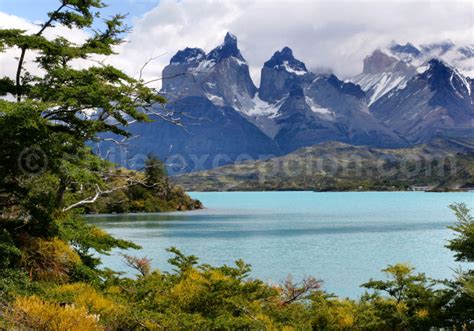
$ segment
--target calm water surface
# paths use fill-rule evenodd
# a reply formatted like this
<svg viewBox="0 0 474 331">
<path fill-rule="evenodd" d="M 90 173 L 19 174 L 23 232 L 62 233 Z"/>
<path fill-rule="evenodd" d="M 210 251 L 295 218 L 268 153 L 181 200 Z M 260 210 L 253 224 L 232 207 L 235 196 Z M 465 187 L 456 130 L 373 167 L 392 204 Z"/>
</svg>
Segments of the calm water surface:
<svg viewBox="0 0 474 331">
<path fill-rule="evenodd" d="M 281 282 L 290 273 L 296 279 L 309 275 L 323 280 L 324 289 L 342 296 L 357 297 L 365 291 L 358 286 L 370 278 L 384 277 L 380 271 L 389 264 L 406 262 L 416 266 L 417 270 L 435 278 L 450 278 L 459 264 L 455 263 L 451 252 L 443 247 L 452 234 L 446 227 L 456 220 L 447 206 L 454 202 L 464 202 L 474 209 L 474 193 L 376 192 L 326 193 L 304 192 L 208 192 L 204 193 L 190 193 L 192 197 L 200 199 L 207 208 L 200 211 L 151 214 L 118 215 L 94 217 L 90 220 L 117 237 L 133 241 L 144 248 L 131 254 L 152 258 L 154 267 L 170 271 L 167 260 L 170 256 L 164 249 L 174 245 L 185 253 L 198 256 L 201 262 L 217 265 L 232 264 L 234 260 L 241 258 L 252 265 L 252 276 L 271 282 Z M 116 253 L 104 258 L 105 265 L 116 269 L 129 271 Z"/>
</svg>

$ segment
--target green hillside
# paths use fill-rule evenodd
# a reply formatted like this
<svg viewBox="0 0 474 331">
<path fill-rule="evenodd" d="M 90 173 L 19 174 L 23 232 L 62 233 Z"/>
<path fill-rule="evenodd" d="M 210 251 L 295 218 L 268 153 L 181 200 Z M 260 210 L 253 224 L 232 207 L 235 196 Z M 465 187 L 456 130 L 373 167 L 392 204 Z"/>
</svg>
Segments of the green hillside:
<svg viewBox="0 0 474 331">
<path fill-rule="evenodd" d="M 414 189 L 447 190 L 461 189 L 474 186 L 474 144 L 472 139 L 437 139 L 428 144 L 420 145 L 411 148 L 393 149 L 379 149 L 333 142 L 302 148 L 286 156 L 265 160 L 251 162 L 249 161 L 205 171 L 181 175 L 173 178 L 174 182 L 191 191 L 230 191 L 253 190 L 305 190 L 328 191 L 365 190 L 407 190 Z"/>
</svg>

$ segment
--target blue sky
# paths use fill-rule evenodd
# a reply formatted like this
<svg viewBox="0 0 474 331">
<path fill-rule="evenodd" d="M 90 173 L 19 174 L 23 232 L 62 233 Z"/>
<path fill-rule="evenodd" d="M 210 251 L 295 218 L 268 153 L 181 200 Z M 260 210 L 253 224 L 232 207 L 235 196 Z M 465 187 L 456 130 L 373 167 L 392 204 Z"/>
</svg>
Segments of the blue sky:
<svg viewBox="0 0 474 331">
<path fill-rule="evenodd" d="M 54 10 L 60 4 L 60 0 L 0 0 L 0 11 L 9 14 L 21 17 L 31 21 L 44 21 L 46 18 L 46 12 Z M 133 19 L 141 16 L 145 13 L 149 11 L 154 7 L 158 5 L 159 0 L 110 0 L 105 1 L 109 6 L 101 11 L 105 17 L 119 13 L 120 14 L 128 14 L 127 21 L 127 25 L 132 25 Z"/>
</svg>

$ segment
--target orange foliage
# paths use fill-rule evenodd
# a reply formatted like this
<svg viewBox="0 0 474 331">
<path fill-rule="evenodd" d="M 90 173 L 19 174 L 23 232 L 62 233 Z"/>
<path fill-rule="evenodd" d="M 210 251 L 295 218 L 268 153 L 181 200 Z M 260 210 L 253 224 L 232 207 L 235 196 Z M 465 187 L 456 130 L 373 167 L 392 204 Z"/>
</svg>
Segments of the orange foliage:
<svg viewBox="0 0 474 331">
<path fill-rule="evenodd" d="M 23 251 L 22 263 L 25 269 L 30 273 L 31 277 L 37 280 L 46 280 L 50 281 L 63 282 L 68 280 L 68 274 L 75 266 L 81 262 L 80 258 L 76 252 L 66 243 L 59 239 L 55 238 L 51 240 L 47 240 L 40 238 L 34 238 L 29 240 Z"/>
</svg>

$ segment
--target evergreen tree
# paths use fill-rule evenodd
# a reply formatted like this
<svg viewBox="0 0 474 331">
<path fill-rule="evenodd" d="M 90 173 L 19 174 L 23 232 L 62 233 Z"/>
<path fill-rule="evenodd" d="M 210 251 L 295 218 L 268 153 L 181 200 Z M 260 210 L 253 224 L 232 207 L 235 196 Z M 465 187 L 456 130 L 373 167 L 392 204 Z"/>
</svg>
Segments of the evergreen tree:
<svg viewBox="0 0 474 331">
<path fill-rule="evenodd" d="M 461 328 L 470 329 L 474 328 L 474 271 L 472 268 L 467 270 L 459 270 L 457 273 L 457 279 L 453 281 L 444 281 L 448 288 L 444 293 L 443 301 L 445 305 L 445 310 L 446 320 L 452 324 L 459 326 Z M 463 203 L 457 203 L 450 206 L 457 218 L 457 223 L 449 228 L 456 233 L 454 238 L 449 241 L 447 247 L 455 253 L 456 260 L 461 262 L 474 263 L 474 219 L 469 208 Z"/>
<path fill-rule="evenodd" d="M 63 266 L 56 265 L 55 269 L 65 277 L 92 277 L 99 260 L 92 255 L 91 250 L 106 254 L 114 247 L 137 247 L 133 244 L 115 239 L 83 221 L 80 215 L 81 207 L 98 199 L 102 194 L 112 192 L 118 188 L 110 187 L 111 166 L 92 153 L 85 142 L 98 140 L 101 133 L 111 133 L 128 137 L 126 126 L 131 121 L 150 121 L 149 113 L 158 111 L 156 105 L 166 101 L 140 79 L 134 79 L 115 67 L 96 61 L 88 61 L 87 68 L 78 68 L 75 64 L 79 60 L 106 59 L 123 40 L 123 36 L 128 29 L 123 22 L 124 16 L 118 15 L 104 20 L 104 29 L 92 29 L 93 24 L 100 16 L 100 9 L 106 6 L 99 0 L 63 0 L 58 3 L 58 8 L 48 14 L 48 19 L 33 33 L 15 29 L 0 29 L 0 51 L 11 49 L 18 50 L 17 69 L 15 78 L 6 77 L 0 78 L 0 95 L 11 97 L 0 101 L 0 235 L 2 239 L 0 250 L 3 255 L 2 265 L 6 268 L 20 267 L 29 274 L 30 278 L 46 278 L 50 276 L 42 271 L 52 266 L 44 262 L 47 255 L 51 259 L 60 259 L 61 255 L 71 257 Z M 73 43 L 65 37 L 45 38 L 44 32 L 60 24 L 68 28 L 86 30 L 90 36 L 81 44 Z M 33 56 L 38 69 L 35 73 L 26 70 L 25 61 L 28 55 Z M 43 256 L 36 255 L 38 249 L 44 249 Z"/>
<path fill-rule="evenodd" d="M 154 155 L 153 154 L 149 154 L 145 163 L 145 178 L 147 186 L 152 186 L 164 182 L 167 178 L 167 173 L 165 164 Z"/>
</svg>

